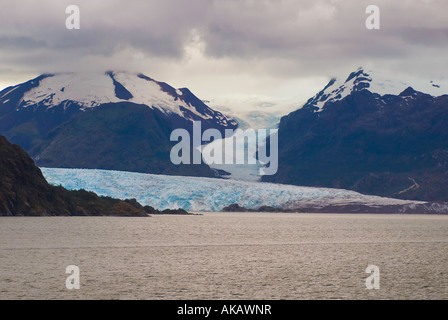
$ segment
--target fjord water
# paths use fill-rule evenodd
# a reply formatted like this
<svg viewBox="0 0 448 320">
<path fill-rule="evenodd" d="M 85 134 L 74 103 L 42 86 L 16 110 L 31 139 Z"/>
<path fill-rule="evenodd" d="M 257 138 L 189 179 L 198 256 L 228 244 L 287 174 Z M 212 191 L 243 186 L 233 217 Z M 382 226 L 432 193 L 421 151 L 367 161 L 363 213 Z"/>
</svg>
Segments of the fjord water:
<svg viewBox="0 0 448 320">
<path fill-rule="evenodd" d="M 285 214 L 262 213 L 205 213 L 201 216 L 155 216 L 147 218 L 79 217 L 0 217 L 0 299 L 270 299 L 448 299 L 448 216 L 408 215 Z M 66 268 L 70 265 L 77 265 L 80 271 L 80 290 L 66 289 Z M 366 289 L 367 265 L 379 266 L 380 273 L 380 289 L 372 290 Z"/>
</svg>

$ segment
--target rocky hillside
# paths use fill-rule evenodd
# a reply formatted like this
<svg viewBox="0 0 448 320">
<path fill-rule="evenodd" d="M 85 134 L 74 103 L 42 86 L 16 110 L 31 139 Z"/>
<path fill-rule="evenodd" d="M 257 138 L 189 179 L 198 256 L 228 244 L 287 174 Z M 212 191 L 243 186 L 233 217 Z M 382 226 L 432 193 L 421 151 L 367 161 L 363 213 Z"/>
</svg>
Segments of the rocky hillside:
<svg viewBox="0 0 448 320">
<path fill-rule="evenodd" d="M 387 81 L 379 81 L 371 74 L 360 69 L 351 74 L 345 81 L 337 82 L 335 78 L 320 92 L 299 109 L 282 118 L 279 127 L 279 168 L 276 175 L 263 177 L 263 181 L 309 186 L 343 188 L 363 193 L 412 200 L 435 201 L 448 201 L 448 95 L 434 95 L 419 91 L 424 89 L 402 86 L 402 81 L 393 85 Z M 443 90 L 440 86 L 433 83 L 429 86 L 436 90 Z"/>
<path fill-rule="evenodd" d="M 80 191 L 69 191 L 63 188 L 49 185 L 38 168 L 33 161 L 21 147 L 9 143 L 4 136 L 0 136 L 0 216 L 39 216 L 43 215 L 56 216 L 148 216 L 147 211 L 134 200 L 123 201 L 106 197 L 99 197 L 94 192 Z"/>
</svg>

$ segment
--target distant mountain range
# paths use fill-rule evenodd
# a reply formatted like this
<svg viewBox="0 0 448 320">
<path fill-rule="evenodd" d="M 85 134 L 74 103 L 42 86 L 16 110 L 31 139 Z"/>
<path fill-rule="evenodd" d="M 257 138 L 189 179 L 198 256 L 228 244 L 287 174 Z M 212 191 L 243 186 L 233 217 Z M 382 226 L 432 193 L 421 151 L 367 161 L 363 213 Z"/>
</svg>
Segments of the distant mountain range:
<svg viewBox="0 0 448 320">
<path fill-rule="evenodd" d="M 418 87 L 403 81 L 392 81 L 376 73 L 360 68 L 352 73 L 345 79 L 332 79 L 325 88 L 309 100 L 300 108 L 281 119 L 278 132 L 279 144 L 279 168 L 276 175 L 263 177 L 263 181 L 309 186 L 342 188 L 369 194 L 406 199 L 429 201 L 448 201 L 448 100 L 447 89 L 435 82 L 430 82 Z"/>
<path fill-rule="evenodd" d="M 133 74 L 122 72 L 108 72 L 101 74 L 78 74 L 74 73 L 44 74 L 27 82 L 0 91 L 0 132 L 13 142 L 21 146 L 29 153 L 39 166 L 74 168 L 93 168 L 132 171 L 136 172 L 214 177 L 218 173 L 206 165 L 173 165 L 170 160 L 169 153 L 175 142 L 170 142 L 170 133 L 176 128 L 183 128 L 192 131 L 192 121 L 201 120 L 202 129 L 215 128 L 222 132 L 226 129 L 235 129 L 239 124 L 227 116 L 210 108 L 186 88 L 176 89 L 165 83 L 156 81 L 142 74 Z"/>
</svg>

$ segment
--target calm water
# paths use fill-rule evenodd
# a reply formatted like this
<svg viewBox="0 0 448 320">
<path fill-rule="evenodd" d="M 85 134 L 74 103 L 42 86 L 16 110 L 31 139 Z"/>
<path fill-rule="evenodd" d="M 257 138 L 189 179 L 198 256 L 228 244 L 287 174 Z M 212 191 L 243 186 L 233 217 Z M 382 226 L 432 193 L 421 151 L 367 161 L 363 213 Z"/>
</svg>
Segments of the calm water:
<svg viewBox="0 0 448 320">
<path fill-rule="evenodd" d="M 154 216 L 150 218 L 96 218 L 90 217 L 0 218 L 0 299 L 413 299 L 448 299 L 448 216 L 273 214 L 255 213 L 208 213 L 201 216 Z M 64 271 L 69 264 L 80 268 L 80 290 L 67 290 L 64 284 L 68 275 Z M 380 290 L 366 290 L 365 281 L 369 274 L 364 272 L 369 264 L 380 268 Z"/>
</svg>

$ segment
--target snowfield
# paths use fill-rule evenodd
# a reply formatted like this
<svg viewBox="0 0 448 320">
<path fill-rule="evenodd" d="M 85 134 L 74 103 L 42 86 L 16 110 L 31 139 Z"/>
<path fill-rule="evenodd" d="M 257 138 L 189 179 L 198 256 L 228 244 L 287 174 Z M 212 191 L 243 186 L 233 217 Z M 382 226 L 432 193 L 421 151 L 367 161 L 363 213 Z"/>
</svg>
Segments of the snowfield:
<svg viewBox="0 0 448 320">
<path fill-rule="evenodd" d="M 421 203 L 380 197 L 363 195 L 356 192 L 337 189 L 305 187 L 256 182 L 230 180 L 207 178 L 171 176 L 115 171 L 88 169 L 69 169 L 41 168 L 45 177 L 50 184 L 59 185 L 71 190 L 83 189 L 94 192 L 102 196 L 108 196 L 121 199 L 129 199 L 134 198 L 143 205 L 150 205 L 159 210 L 180 208 L 190 211 L 220 211 L 226 206 L 236 203 L 249 209 L 257 209 L 261 206 L 269 206 L 279 208 L 296 208 L 302 206 L 318 206 L 356 204 L 361 204 L 375 206 L 416 204 Z"/>
<path fill-rule="evenodd" d="M 174 89 L 173 87 L 174 92 L 170 93 L 165 90 L 160 83 L 141 74 L 137 74 L 124 72 L 98 73 L 71 73 L 67 72 L 54 74 L 41 80 L 38 86 L 26 92 L 21 102 L 21 107 L 24 108 L 38 104 L 45 106 L 50 109 L 61 104 L 69 102 L 75 102 L 81 106 L 83 110 L 97 107 L 102 104 L 109 103 L 116 103 L 126 101 L 137 104 L 143 104 L 153 109 L 157 109 L 166 114 L 176 114 L 184 118 L 183 108 L 204 119 L 213 119 L 212 115 L 199 113 L 189 102 L 184 100 L 184 94 L 181 89 Z M 117 97 L 116 90 L 112 76 L 120 84 L 132 95 L 129 99 L 124 99 Z M 232 120 L 223 115 L 219 115 L 221 123 L 226 123 Z M 2 96 L 5 96 L 16 88 L 14 88 Z"/>
</svg>

